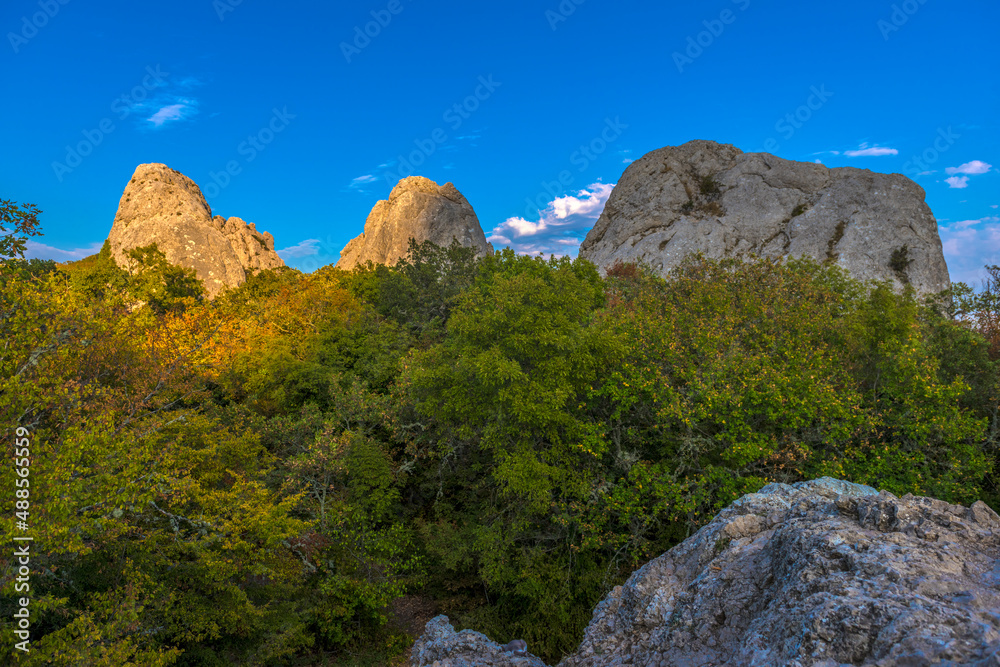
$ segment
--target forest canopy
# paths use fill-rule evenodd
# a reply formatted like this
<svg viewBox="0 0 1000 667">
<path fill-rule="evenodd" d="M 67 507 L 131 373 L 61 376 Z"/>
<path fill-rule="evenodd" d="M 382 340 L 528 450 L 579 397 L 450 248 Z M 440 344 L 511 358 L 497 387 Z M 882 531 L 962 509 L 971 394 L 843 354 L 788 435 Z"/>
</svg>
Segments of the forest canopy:
<svg viewBox="0 0 1000 667">
<path fill-rule="evenodd" d="M 808 261 L 714 261 L 695 256 L 663 278 L 642 266 L 618 264 L 603 273 L 585 260 L 520 256 L 508 249 L 480 259 L 468 248 L 413 244 L 396 267 L 368 265 L 347 273 L 329 266 L 309 275 L 290 269 L 264 271 L 210 302 L 192 273 L 170 265 L 154 246 L 134 251 L 129 272 L 116 266 L 108 250 L 74 265 L 26 262 L 17 236 L 2 241 L 0 401 L 6 459 L 13 460 L 17 428 L 31 433 L 30 487 L 32 652 L 24 655 L 13 646 L 15 566 L 4 568 L 2 660 L 10 664 L 99 665 L 224 665 L 387 664 L 401 655 L 434 612 L 495 637 L 523 637 L 534 652 L 552 663 L 577 645 L 595 604 L 636 568 L 678 543 L 738 497 L 767 485 L 828 475 L 892 491 L 999 507 L 996 477 L 1000 269 L 979 293 L 964 284 L 925 300 L 884 283 L 859 283 L 833 265 Z M 4 534 L 15 535 L 15 468 L 2 470 Z M 38 212 L 3 201 L 5 233 L 17 215 L 34 231 Z"/>
</svg>

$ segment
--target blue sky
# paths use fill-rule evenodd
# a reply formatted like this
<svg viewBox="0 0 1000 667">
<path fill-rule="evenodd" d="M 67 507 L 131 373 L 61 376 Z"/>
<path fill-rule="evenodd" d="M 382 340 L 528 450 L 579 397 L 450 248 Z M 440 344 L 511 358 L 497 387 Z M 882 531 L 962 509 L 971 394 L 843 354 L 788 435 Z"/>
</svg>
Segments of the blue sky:
<svg viewBox="0 0 1000 667">
<path fill-rule="evenodd" d="M 627 163 L 656 148 L 706 138 L 790 159 L 908 174 L 924 187 L 939 223 L 952 279 L 977 282 L 982 264 L 1000 262 L 1000 61 L 996 39 L 1000 10 L 995 0 L 807 3 L 778 0 L 718 0 L 684 3 L 585 0 L 489 3 L 413 0 L 319 2 L 247 0 L 173 0 L 168 3 L 66 0 L 7 0 L 0 9 L 0 80 L 6 101 L 0 108 L 0 197 L 39 205 L 45 235 L 31 245 L 31 255 L 65 260 L 94 253 L 110 229 L 122 191 L 137 164 L 162 161 L 200 184 L 216 214 L 241 217 L 272 233 L 288 264 L 308 271 L 335 261 L 346 242 L 361 232 L 368 212 L 408 170 L 441 183 L 452 181 L 472 203 L 488 236 L 523 252 L 574 254 Z"/>
</svg>

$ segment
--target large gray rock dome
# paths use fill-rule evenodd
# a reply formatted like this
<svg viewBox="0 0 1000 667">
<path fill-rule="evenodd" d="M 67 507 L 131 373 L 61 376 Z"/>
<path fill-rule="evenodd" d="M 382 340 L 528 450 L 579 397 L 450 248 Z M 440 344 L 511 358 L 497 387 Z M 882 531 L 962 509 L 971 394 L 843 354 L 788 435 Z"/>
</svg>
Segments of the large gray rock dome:
<svg viewBox="0 0 1000 667">
<path fill-rule="evenodd" d="M 619 180 L 598 222 L 581 245 L 580 256 L 605 269 L 619 262 L 646 262 L 663 275 L 690 253 L 699 252 L 710 258 L 757 256 L 770 258 L 809 256 L 821 261 L 836 263 L 858 279 L 890 280 L 898 286 L 911 283 L 918 293 L 936 293 L 951 286 L 935 218 L 925 201 L 925 191 L 910 179 L 898 174 L 883 174 L 855 168 L 828 168 L 820 164 L 789 161 L 766 153 L 743 153 L 738 148 L 709 141 L 696 141 L 652 151 L 630 165 Z"/>
</svg>

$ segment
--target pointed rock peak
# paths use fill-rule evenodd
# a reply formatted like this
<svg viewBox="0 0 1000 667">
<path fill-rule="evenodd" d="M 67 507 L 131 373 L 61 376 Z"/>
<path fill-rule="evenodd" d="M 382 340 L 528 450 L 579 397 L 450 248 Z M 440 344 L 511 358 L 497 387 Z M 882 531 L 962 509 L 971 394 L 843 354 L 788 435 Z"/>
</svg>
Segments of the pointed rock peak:
<svg viewBox="0 0 1000 667">
<path fill-rule="evenodd" d="M 108 239 L 114 259 L 120 266 L 127 266 L 126 257 L 129 250 L 155 243 L 171 264 L 193 269 L 204 283 L 209 296 L 214 297 L 224 289 L 238 286 L 245 281 L 247 271 L 282 267 L 284 263 L 274 250 L 274 240 L 270 233 L 259 233 L 253 224 L 248 224 L 239 218 L 213 217 L 211 209 L 199 187 L 189 178 L 163 164 L 139 164 L 125 189 Z"/>
<path fill-rule="evenodd" d="M 394 187 L 388 199 L 377 202 L 365 223 L 364 233 L 349 242 L 342 252 L 336 267 L 347 270 L 368 262 L 392 265 L 406 256 L 411 237 L 419 243 L 427 241 L 443 246 L 450 245 L 454 238 L 463 246 L 476 248 L 480 254 L 493 253 L 493 247 L 486 240 L 485 234 L 471 205 L 451 182 L 441 186 L 429 179 L 417 175 L 403 179 Z"/>
</svg>

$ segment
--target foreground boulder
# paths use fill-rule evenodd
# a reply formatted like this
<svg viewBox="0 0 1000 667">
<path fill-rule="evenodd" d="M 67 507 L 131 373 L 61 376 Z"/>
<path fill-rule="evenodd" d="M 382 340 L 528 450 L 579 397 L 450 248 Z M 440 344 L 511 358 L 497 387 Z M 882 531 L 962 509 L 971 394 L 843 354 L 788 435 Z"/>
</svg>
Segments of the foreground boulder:
<svg viewBox="0 0 1000 667">
<path fill-rule="evenodd" d="M 337 268 L 348 270 L 368 262 L 391 265 L 407 256 L 410 238 L 419 243 L 430 241 L 440 246 L 449 246 L 455 238 L 462 246 L 476 248 L 479 254 L 493 253 L 493 247 L 488 242 L 473 208 L 451 182 L 440 187 L 429 179 L 421 177 L 409 177 L 400 181 L 392 191 L 388 199 L 377 202 L 367 219 L 363 233 L 348 243 L 340 254 Z"/>
<path fill-rule="evenodd" d="M 542 661 L 526 651 L 519 650 L 513 641 L 505 646 L 501 646 L 481 633 L 470 630 L 456 632 L 445 615 L 434 617 L 427 625 L 424 634 L 417 640 L 411 652 L 411 665 L 422 667 L 434 666 L 463 667 L 547 667 Z"/>
<path fill-rule="evenodd" d="M 247 272 L 282 267 L 284 263 L 274 250 L 274 240 L 271 234 L 257 232 L 255 226 L 235 217 L 214 216 L 200 189 L 192 180 L 163 164 L 143 164 L 138 167 L 124 192 L 108 239 L 113 257 L 120 266 L 128 268 L 127 251 L 154 243 L 170 263 L 192 269 L 203 282 L 210 298 L 225 289 L 239 286 L 247 279 Z"/>
<path fill-rule="evenodd" d="M 692 537 L 640 569 L 598 605 L 578 651 L 560 661 L 560 667 L 731 665 L 905 665 L 913 667 L 936 665 L 1000 665 L 1000 517 L 981 501 L 967 508 L 928 498 L 906 496 L 902 498 L 864 486 L 825 478 L 793 485 L 774 484 L 738 500 Z M 421 662 L 415 649 L 412 664 L 445 667 L 479 663 L 468 654 L 479 643 L 452 654 L 435 653 L 433 662 Z M 436 618 L 421 641 L 442 628 Z"/>
<path fill-rule="evenodd" d="M 709 141 L 693 141 L 683 145 L 655 150 L 630 165 L 619 180 L 598 222 L 581 245 L 580 256 L 605 269 L 620 262 L 645 262 L 663 275 L 689 254 L 700 251 L 710 258 L 757 256 L 770 258 L 809 256 L 823 262 L 835 262 L 859 280 L 890 280 L 899 287 L 908 282 L 921 294 L 939 292 L 951 286 L 935 218 L 926 202 L 923 188 L 900 174 L 882 174 L 855 168 L 830 168 L 814 163 L 793 162 L 765 153 L 743 153 L 738 148 Z"/>
</svg>

